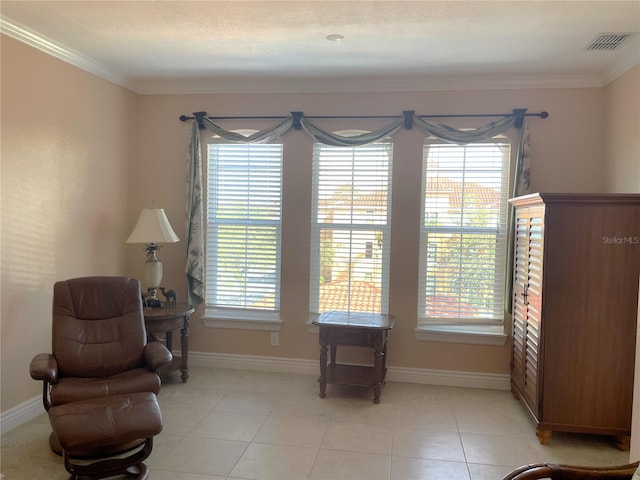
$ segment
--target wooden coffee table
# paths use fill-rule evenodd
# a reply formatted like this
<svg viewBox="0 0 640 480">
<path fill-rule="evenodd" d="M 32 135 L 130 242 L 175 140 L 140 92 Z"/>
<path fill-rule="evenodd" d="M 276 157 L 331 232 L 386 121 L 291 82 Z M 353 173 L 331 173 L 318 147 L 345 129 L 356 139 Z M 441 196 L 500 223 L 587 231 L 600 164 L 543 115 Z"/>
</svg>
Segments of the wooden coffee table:
<svg viewBox="0 0 640 480">
<path fill-rule="evenodd" d="M 318 319 L 311 323 L 319 327 L 320 361 L 320 376 L 318 380 L 321 398 L 326 398 L 326 384 L 334 384 L 373 387 L 374 395 L 374 403 L 380 403 L 380 396 L 386 374 L 386 353 L 388 332 L 392 329 L 395 319 L 394 315 L 369 313 L 329 311 L 320 315 Z M 336 364 L 337 345 L 367 346 L 374 349 L 374 357 L 373 366 Z M 330 363 L 327 365 L 327 351 L 330 346 Z"/>
</svg>

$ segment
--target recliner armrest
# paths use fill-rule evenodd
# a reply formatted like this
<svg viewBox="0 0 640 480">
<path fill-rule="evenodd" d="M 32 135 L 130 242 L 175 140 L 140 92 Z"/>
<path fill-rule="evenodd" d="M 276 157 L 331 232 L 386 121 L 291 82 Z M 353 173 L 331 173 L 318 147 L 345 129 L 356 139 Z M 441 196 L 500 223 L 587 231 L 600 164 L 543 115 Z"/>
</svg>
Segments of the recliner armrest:
<svg viewBox="0 0 640 480">
<path fill-rule="evenodd" d="M 152 371 L 156 371 L 160 368 L 171 363 L 173 357 L 171 352 L 167 349 L 165 345 L 159 342 L 150 342 L 145 346 L 144 353 L 145 360 L 148 366 Z"/>
<path fill-rule="evenodd" d="M 33 358 L 30 365 L 30 375 L 35 380 L 40 380 L 48 382 L 50 384 L 56 384 L 58 377 L 58 368 L 57 361 L 53 355 L 48 353 L 40 353 Z"/>
</svg>

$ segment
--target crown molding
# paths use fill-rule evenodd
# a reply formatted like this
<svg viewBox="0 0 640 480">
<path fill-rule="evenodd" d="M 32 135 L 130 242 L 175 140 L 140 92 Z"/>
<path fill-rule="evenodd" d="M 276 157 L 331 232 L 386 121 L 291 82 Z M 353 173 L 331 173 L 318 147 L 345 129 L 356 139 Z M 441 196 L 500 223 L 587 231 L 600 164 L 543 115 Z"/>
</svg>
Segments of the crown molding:
<svg viewBox="0 0 640 480">
<path fill-rule="evenodd" d="M 63 61 L 115 84 L 131 90 L 131 85 L 127 78 L 114 72 L 104 65 L 74 50 L 47 38 L 23 25 L 5 17 L 0 17 L 0 32 Z"/>
<path fill-rule="evenodd" d="M 612 68 L 600 75 L 490 75 L 476 75 L 437 77 L 407 75 L 395 77 L 373 76 L 346 78 L 314 77 L 267 77 L 263 76 L 219 77 L 196 79 L 177 78 L 173 79 L 155 79 L 134 81 L 87 56 L 45 37 L 23 25 L 8 18 L 0 16 L 0 32 L 87 72 L 142 95 L 189 94 L 248 94 L 252 93 L 271 94 L 312 93 L 360 93 L 495 90 L 571 88 L 602 88 L 622 74 L 640 63 L 640 48 L 630 45 L 626 56 Z"/>
</svg>

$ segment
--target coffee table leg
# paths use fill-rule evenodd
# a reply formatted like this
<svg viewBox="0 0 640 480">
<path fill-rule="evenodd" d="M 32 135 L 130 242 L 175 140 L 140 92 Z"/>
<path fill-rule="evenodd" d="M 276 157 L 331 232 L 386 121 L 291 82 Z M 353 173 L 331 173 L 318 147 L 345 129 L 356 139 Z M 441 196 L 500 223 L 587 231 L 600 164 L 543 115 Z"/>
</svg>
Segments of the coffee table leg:
<svg viewBox="0 0 640 480">
<path fill-rule="evenodd" d="M 327 353 L 328 349 L 326 343 L 321 343 L 320 348 L 320 376 L 318 380 L 319 384 L 320 391 L 319 395 L 321 399 L 326 397 L 326 384 L 327 376 L 326 378 L 327 362 Z"/>
<path fill-rule="evenodd" d="M 378 355 L 382 355 L 381 352 L 376 352 L 376 361 L 375 359 L 376 364 L 374 373 L 375 379 L 375 383 L 373 388 L 374 392 L 374 398 L 373 400 L 376 404 L 380 402 L 381 391 L 383 384 L 380 380 L 380 375 L 378 367 L 378 363 L 382 361 L 378 359 Z"/>
<path fill-rule="evenodd" d="M 183 327 L 181 330 L 181 368 L 180 366 L 181 374 L 181 379 L 183 383 L 186 383 L 190 376 L 188 372 L 188 348 L 189 326 L 189 316 L 187 315 L 184 319 Z"/>
<path fill-rule="evenodd" d="M 378 332 L 376 339 L 376 342 L 374 356 L 374 388 L 373 386 L 374 394 L 374 403 L 380 403 L 381 390 L 384 382 L 383 377 L 385 358 L 385 348 L 383 336 L 383 332 Z"/>
</svg>

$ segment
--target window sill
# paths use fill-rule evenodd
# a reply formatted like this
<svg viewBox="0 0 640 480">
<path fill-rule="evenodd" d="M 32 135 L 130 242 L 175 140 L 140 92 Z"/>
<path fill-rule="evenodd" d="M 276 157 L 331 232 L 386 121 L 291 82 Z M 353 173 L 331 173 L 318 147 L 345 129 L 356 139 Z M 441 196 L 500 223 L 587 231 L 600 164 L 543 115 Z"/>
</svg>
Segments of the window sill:
<svg viewBox="0 0 640 480">
<path fill-rule="evenodd" d="M 486 345 L 501 346 L 505 345 L 507 340 L 507 336 L 504 332 L 502 327 L 444 326 L 420 326 L 414 330 L 416 339 L 422 341 Z"/>
<path fill-rule="evenodd" d="M 224 328 L 254 330 L 269 331 L 280 331 L 282 323 L 278 312 L 258 312 L 240 309 L 227 309 L 205 308 L 205 312 L 201 319 L 205 327 L 216 328 Z"/>
</svg>

